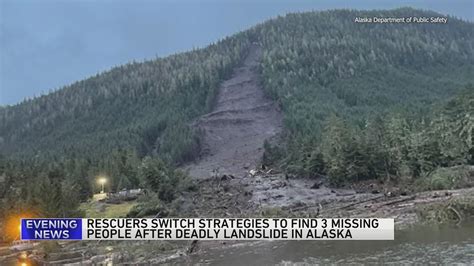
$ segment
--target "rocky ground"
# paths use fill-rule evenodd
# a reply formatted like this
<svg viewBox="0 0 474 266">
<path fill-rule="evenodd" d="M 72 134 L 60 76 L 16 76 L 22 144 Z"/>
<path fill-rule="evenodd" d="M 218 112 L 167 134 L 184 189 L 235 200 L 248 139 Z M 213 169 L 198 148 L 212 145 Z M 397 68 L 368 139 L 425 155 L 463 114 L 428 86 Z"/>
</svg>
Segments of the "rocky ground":
<svg viewBox="0 0 474 266">
<path fill-rule="evenodd" d="M 288 179 L 282 174 L 268 174 L 262 173 L 240 179 L 225 178 L 201 181 L 198 191 L 183 196 L 178 201 L 184 216 L 219 217 L 256 217 L 260 216 L 299 217 L 366 217 L 395 218 L 396 229 L 402 229 L 420 222 L 419 211 L 428 206 L 464 198 L 474 199 L 474 188 L 418 192 L 419 193 L 400 191 L 397 187 L 392 187 L 385 191 L 377 189 L 375 183 L 367 184 L 365 189 L 342 188 L 338 189 L 328 187 L 323 180 L 301 179 Z"/>
</svg>

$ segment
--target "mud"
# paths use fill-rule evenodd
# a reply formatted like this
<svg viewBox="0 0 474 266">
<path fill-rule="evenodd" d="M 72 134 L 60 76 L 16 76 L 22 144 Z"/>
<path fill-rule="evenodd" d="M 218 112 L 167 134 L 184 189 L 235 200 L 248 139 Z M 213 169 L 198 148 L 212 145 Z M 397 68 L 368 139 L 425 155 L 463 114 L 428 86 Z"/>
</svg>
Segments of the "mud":
<svg viewBox="0 0 474 266">
<path fill-rule="evenodd" d="M 219 174 L 231 174 L 237 177 L 242 177 L 246 175 L 249 169 L 256 167 L 260 161 L 263 154 L 263 145 L 265 140 L 275 137 L 282 130 L 282 119 L 277 107 L 265 94 L 260 82 L 258 72 L 258 63 L 261 56 L 261 49 L 255 45 L 250 50 L 242 65 L 235 69 L 230 79 L 223 82 L 220 87 L 215 108 L 212 112 L 201 117 L 194 122 L 193 127 L 203 130 L 204 134 L 202 141 L 202 153 L 199 159 L 183 168 L 188 171 L 190 176 L 200 179 L 211 177 L 216 168 Z"/>
<path fill-rule="evenodd" d="M 264 172 L 254 175 L 248 174 L 252 170 L 257 170 L 263 154 L 263 145 L 265 140 L 273 140 L 282 131 L 282 119 L 277 107 L 265 94 L 259 80 L 258 65 L 262 52 L 258 46 L 253 46 L 241 66 L 235 69 L 231 78 L 223 82 L 219 90 L 216 106 L 212 112 L 201 117 L 194 122 L 194 127 L 204 130 L 203 145 L 203 151 L 200 158 L 195 162 L 184 167 L 188 172 L 198 183 L 199 191 L 193 194 L 182 197 L 179 204 L 182 212 L 196 216 L 209 216 L 244 215 L 248 213 L 255 213 L 268 208 L 292 208 L 296 206 L 318 205 L 333 201 L 349 201 L 365 197 L 351 189 L 343 189 L 335 190 L 323 185 L 316 189 L 310 188 L 319 180 L 305 179 L 286 179 L 283 174 L 268 174 Z"/>
</svg>

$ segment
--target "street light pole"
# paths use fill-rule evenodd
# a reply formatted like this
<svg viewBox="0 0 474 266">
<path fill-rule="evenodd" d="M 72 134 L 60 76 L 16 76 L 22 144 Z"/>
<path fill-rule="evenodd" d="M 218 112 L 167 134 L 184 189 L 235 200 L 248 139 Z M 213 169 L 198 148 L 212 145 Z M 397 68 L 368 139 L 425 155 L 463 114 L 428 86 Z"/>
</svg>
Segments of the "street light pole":
<svg viewBox="0 0 474 266">
<path fill-rule="evenodd" d="M 101 185 L 101 189 L 100 193 L 103 194 L 105 191 L 105 186 L 104 186 L 107 180 L 105 177 L 100 177 L 98 180 L 99 184 Z"/>
</svg>

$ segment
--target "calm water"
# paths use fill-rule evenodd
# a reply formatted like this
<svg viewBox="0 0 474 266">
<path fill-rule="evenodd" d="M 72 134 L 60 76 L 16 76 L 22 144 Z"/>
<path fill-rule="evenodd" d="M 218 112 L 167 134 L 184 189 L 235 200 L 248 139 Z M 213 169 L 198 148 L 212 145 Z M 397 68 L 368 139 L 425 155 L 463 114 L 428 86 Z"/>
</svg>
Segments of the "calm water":
<svg viewBox="0 0 474 266">
<path fill-rule="evenodd" d="M 474 265 L 474 222 L 456 227 L 422 227 L 405 231 L 396 232 L 395 241 L 288 241 L 256 242 L 249 245 L 233 248 L 212 250 L 208 252 L 194 255 L 190 259 L 192 264 L 199 263 L 225 265 L 257 265 L 280 264 L 323 264 L 336 263 L 345 264 L 349 263 L 362 264 L 378 264 L 382 263 L 403 264 L 413 263 L 420 264 L 449 264 L 458 263 Z"/>
<path fill-rule="evenodd" d="M 384 264 L 416 264 L 420 265 L 433 264 L 451 265 L 456 263 L 461 264 L 474 265 L 474 222 L 456 227 L 421 227 L 410 230 L 396 232 L 395 241 L 268 241 L 254 242 L 230 248 L 216 248 L 187 257 L 181 257 L 170 264 L 201 264 L 224 265 L 271 265 L 278 264 L 282 265 L 301 264 Z M 0 261 L 0 265 L 16 265 L 16 258 Z"/>
</svg>

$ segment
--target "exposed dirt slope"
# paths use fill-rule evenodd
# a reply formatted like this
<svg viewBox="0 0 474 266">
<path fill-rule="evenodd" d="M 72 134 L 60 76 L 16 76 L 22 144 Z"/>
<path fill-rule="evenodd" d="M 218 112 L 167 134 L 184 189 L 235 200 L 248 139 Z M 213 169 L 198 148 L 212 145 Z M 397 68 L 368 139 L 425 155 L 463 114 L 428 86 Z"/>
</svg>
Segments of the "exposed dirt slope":
<svg viewBox="0 0 474 266">
<path fill-rule="evenodd" d="M 238 177 L 242 177 L 262 159 L 264 141 L 274 136 L 281 131 L 282 123 L 280 114 L 277 109 L 276 104 L 266 97 L 260 83 L 257 69 L 262 50 L 257 46 L 253 46 L 241 66 L 235 69 L 231 78 L 223 82 L 220 87 L 216 105 L 213 111 L 203 116 L 194 123 L 195 127 L 203 129 L 204 133 L 203 142 L 203 150 L 199 160 L 185 168 L 191 176 L 199 178 L 207 178 L 211 176 L 213 169 L 219 169 L 219 174 L 231 174 Z"/>
</svg>

